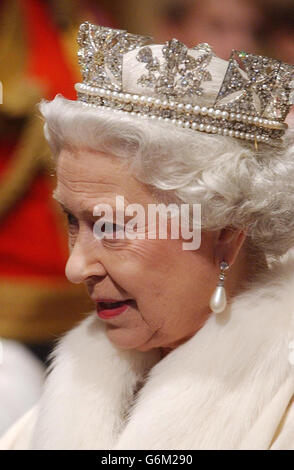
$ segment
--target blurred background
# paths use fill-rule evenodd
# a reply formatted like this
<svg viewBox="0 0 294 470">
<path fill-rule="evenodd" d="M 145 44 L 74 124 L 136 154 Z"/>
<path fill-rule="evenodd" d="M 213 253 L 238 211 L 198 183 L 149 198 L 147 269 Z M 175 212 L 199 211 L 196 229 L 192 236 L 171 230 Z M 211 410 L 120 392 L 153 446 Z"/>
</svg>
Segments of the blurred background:
<svg viewBox="0 0 294 470">
<path fill-rule="evenodd" d="M 37 104 L 42 98 L 51 99 L 58 93 L 75 100 L 74 83 L 80 80 L 76 56 L 77 50 L 76 37 L 79 24 L 86 20 L 98 24 L 150 35 L 160 42 L 176 37 L 190 47 L 200 42 L 208 42 L 220 57 L 228 59 L 232 49 L 267 55 L 294 64 L 294 0 L 37 0 L 0 0 L 0 79 L 3 90 L 3 101 L 0 106 L 0 434 L 38 399 L 49 354 L 58 337 L 86 315 L 94 307 L 89 301 L 82 286 L 71 286 L 65 278 L 64 271 L 67 255 L 66 224 L 58 207 L 50 197 L 56 181 L 49 151 L 44 139 Z"/>
</svg>

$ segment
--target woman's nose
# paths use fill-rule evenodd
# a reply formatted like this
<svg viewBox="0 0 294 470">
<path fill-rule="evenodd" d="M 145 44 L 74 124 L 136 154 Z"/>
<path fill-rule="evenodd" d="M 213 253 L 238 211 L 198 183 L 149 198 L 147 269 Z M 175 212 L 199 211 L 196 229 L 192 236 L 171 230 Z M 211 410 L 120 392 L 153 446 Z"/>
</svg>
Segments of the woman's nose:
<svg viewBox="0 0 294 470">
<path fill-rule="evenodd" d="M 88 244 L 83 245 L 77 240 L 73 248 L 66 264 L 65 273 L 68 280 L 73 283 L 80 283 L 85 282 L 86 279 L 92 276 L 106 276 L 106 271 L 104 267 L 99 260 L 98 253 L 96 252 L 94 253 L 93 247 L 86 246 Z"/>
</svg>

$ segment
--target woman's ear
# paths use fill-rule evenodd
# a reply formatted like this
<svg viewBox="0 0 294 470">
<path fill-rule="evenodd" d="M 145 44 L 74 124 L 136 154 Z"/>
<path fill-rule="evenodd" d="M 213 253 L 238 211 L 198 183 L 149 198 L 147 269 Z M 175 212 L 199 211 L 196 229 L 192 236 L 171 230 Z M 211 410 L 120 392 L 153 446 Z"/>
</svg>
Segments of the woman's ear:
<svg viewBox="0 0 294 470">
<path fill-rule="evenodd" d="M 224 260 L 231 266 L 233 265 L 244 242 L 246 238 L 247 234 L 247 229 L 233 229 L 228 227 L 221 230 L 216 241 L 215 250 L 215 260 L 217 264 Z"/>
</svg>

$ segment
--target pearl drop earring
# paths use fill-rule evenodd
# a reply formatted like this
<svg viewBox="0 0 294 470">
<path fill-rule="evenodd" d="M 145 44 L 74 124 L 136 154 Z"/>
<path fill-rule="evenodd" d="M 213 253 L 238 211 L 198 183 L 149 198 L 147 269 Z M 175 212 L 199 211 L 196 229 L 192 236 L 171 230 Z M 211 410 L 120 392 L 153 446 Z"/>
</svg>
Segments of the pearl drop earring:
<svg viewBox="0 0 294 470">
<path fill-rule="evenodd" d="M 212 296 L 211 295 L 210 303 L 209 305 L 212 311 L 217 314 L 223 312 L 225 309 L 227 305 L 226 290 L 225 292 L 224 284 L 226 275 L 225 272 L 229 269 L 229 265 L 226 261 L 222 261 L 220 264 L 220 268 L 219 281 L 215 290 Z"/>
</svg>

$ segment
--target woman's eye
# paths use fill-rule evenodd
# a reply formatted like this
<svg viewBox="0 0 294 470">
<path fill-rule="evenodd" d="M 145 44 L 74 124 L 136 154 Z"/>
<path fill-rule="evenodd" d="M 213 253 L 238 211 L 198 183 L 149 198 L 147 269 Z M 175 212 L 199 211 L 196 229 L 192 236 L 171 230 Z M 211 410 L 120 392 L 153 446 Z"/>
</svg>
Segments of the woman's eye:
<svg viewBox="0 0 294 470">
<path fill-rule="evenodd" d="M 74 216 L 70 213 L 66 212 L 66 215 L 69 227 L 70 226 L 74 226 L 78 225 L 78 222 L 75 216 Z"/>
<path fill-rule="evenodd" d="M 110 234 L 111 233 L 116 233 L 120 231 L 124 231 L 124 227 L 110 222 L 104 222 L 102 226 L 101 227 L 101 232 Z"/>
</svg>

